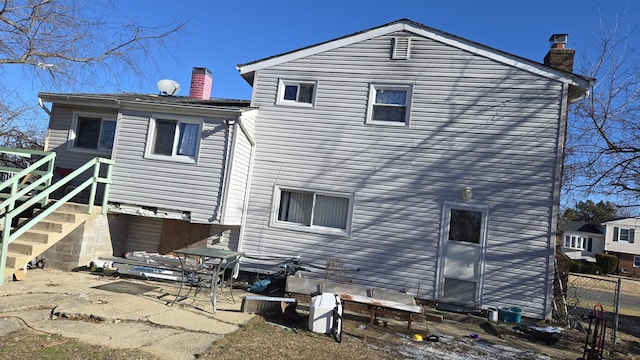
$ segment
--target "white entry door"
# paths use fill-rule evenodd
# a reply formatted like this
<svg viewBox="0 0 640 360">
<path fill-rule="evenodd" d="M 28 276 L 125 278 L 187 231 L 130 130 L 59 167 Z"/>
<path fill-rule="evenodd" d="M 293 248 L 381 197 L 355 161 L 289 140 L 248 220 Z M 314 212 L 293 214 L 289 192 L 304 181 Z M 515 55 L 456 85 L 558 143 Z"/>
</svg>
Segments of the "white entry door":
<svg viewBox="0 0 640 360">
<path fill-rule="evenodd" d="M 486 241 L 487 209 L 483 207 L 474 207 L 463 204 L 446 204 L 444 209 L 441 239 L 441 248 L 439 286 L 438 300 L 464 305 L 478 305 L 482 283 L 483 254 Z"/>
</svg>

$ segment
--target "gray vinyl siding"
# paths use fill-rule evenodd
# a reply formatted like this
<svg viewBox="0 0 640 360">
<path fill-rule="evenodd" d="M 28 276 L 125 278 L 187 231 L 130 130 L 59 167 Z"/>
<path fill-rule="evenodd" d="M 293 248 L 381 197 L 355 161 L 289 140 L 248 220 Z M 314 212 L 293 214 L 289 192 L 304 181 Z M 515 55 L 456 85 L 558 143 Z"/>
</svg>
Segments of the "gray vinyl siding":
<svg viewBox="0 0 640 360">
<path fill-rule="evenodd" d="M 114 156 L 116 164 L 113 171 L 113 181 L 110 198 L 111 202 L 122 203 L 190 213 L 192 223 L 211 223 L 217 220 L 219 207 L 221 181 L 225 168 L 226 156 L 228 148 L 228 129 L 223 119 L 205 117 L 199 149 L 198 163 L 185 163 L 168 160 L 151 159 L 144 156 L 151 113 L 123 109 L 118 127 L 117 148 Z"/>
<path fill-rule="evenodd" d="M 355 283 L 404 290 L 425 299 L 434 299 L 442 212 L 445 201 L 461 201 L 462 190 L 467 186 L 473 187 L 472 204 L 489 205 L 489 221 L 482 305 L 514 305 L 522 307 L 525 316 L 543 317 L 545 304 L 552 211 L 557 155 L 562 84 L 428 39 L 413 37 L 410 60 L 390 60 L 391 34 L 257 71 L 252 105 L 261 108 L 256 128 L 257 151 L 243 250 L 249 253 L 301 255 L 303 261 L 324 265 L 329 257 L 339 256 L 347 267 L 360 270 L 345 275 Z M 355 200 L 350 236 L 326 235 L 280 228 L 270 223 L 274 185 L 319 191 L 353 193 Z M 413 84 L 410 125 L 406 127 L 365 125 L 369 88 L 371 83 Z M 318 80 L 315 108 L 275 106 L 278 79 Z"/>
<path fill-rule="evenodd" d="M 233 148 L 230 163 L 230 168 L 228 180 L 229 186 L 223 219 L 226 225 L 240 225 L 242 218 L 246 191 L 248 186 L 247 181 L 250 169 L 251 144 L 245 135 L 238 126 L 235 126 L 235 143 Z M 242 121 L 250 135 L 254 136 L 255 121 L 254 117 L 242 117 Z"/>
</svg>

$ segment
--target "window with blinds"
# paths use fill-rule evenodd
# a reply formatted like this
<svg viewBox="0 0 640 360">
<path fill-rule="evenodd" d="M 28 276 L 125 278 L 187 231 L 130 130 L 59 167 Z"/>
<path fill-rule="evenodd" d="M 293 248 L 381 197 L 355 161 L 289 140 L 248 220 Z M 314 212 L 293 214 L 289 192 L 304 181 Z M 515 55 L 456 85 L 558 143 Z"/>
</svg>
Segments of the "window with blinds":
<svg viewBox="0 0 640 360">
<path fill-rule="evenodd" d="M 299 226 L 316 230 L 325 229 L 335 229 L 349 232 L 352 197 L 321 193 L 284 189 L 278 189 L 278 194 L 277 215 L 276 222 L 280 224 Z"/>
</svg>

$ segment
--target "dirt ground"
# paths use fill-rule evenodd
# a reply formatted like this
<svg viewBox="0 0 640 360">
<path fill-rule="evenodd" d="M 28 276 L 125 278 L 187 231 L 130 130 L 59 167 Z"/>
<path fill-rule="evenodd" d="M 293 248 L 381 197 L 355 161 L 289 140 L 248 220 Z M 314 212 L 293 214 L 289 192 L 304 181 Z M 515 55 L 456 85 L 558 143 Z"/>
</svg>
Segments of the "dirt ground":
<svg viewBox="0 0 640 360">
<path fill-rule="evenodd" d="M 462 317 L 456 320 L 447 320 L 439 324 L 414 323 L 415 327 L 411 330 L 406 329 L 406 324 L 389 320 L 386 324 L 370 325 L 365 317 L 349 314 L 345 318 L 342 342 L 338 343 L 329 335 L 311 332 L 306 329 L 306 319 L 287 317 L 277 314 L 257 316 L 234 333 L 218 341 L 207 351 L 199 355 L 196 359 L 284 359 L 315 360 L 319 358 L 328 359 L 485 359 L 581 359 L 584 334 L 577 332 L 563 332 L 563 337 L 557 344 L 550 346 L 513 331 L 511 325 L 488 323 L 477 317 Z M 18 331 L 2 337 L 0 343 L 0 359 L 123 359 L 156 360 L 162 358 L 135 350 L 118 350 L 82 343 L 56 335 L 46 334 L 25 327 Z M 640 359 L 640 349 L 637 338 L 631 342 L 626 342 L 615 345 L 613 353 L 605 352 L 605 359 Z M 413 340 L 415 334 L 425 335 L 422 342 Z M 438 335 L 437 341 L 427 341 L 427 335 Z M 474 330 L 478 338 L 469 337 Z M 612 348 L 605 344 L 605 349 Z"/>
<path fill-rule="evenodd" d="M 457 315 L 440 323 L 414 322 L 413 329 L 408 330 L 405 322 L 389 320 L 378 325 L 370 325 L 367 318 L 357 314 L 346 314 L 342 342 L 338 343 L 329 335 L 314 333 L 306 330 L 307 318 L 295 319 L 278 315 L 255 318 L 235 333 L 219 341 L 201 358 L 208 359 L 222 358 L 227 359 L 317 359 L 320 353 L 322 358 L 335 359 L 518 359 L 582 359 L 586 334 L 580 331 L 563 329 L 561 341 L 551 346 L 519 331 L 514 331 L 514 324 L 490 323 L 480 317 L 468 315 Z M 605 359 L 640 359 L 639 339 L 622 334 L 627 339 L 611 346 L 605 342 Z M 423 341 L 414 340 L 415 334 L 422 335 Z M 437 338 L 428 338 L 435 334 Z"/>
<path fill-rule="evenodd" d="M 197 355 L 197 359 L 365 359 L 515 359 L 582 359 L 588 321 L 584 324 L 582 330 L 560 328 L 562 336 L 559 342 L 549 345 L 516 329 L 514 324 L 488 322 L 485 317 L 466 314 L 439 312 L 426 307 L 425 312 L 444 316 L 443 322 L 431 321 L 427 322 L 423 316 L 415 320 L 409 330 L 405 321 L 384 318 L 376 324 L 369 324 L 368 316 L 357 309 L 347 308 L 344 321 L 342 342 L 338 342 L 328 335 L 307 331 L 308 311 L 302 301 L 296 310 L 287 314 L 275 313 L 256 317 L 236 331 L 215 342 L 212 347 Z M 162 359 L 154 355 L 134 349 L 125 351 L 121 349 L 117 350 L 86 344 L 54 334 L 39 332 L 24 323 L 19 330 L 0 337 L 0 359 L 121 359 Z M 613 344 L 606 337 L 604 359 L 640 360 L 640 318 L 633 316 L 621 316 L 617 343 Z M 415 335 L 420 335 L 424 341 L 415 341 Z M 523 318 L 523 323 L 529 324 L 531 320 Z M 537 323 L 543 327 L 548 325 Z"/>
</svg>

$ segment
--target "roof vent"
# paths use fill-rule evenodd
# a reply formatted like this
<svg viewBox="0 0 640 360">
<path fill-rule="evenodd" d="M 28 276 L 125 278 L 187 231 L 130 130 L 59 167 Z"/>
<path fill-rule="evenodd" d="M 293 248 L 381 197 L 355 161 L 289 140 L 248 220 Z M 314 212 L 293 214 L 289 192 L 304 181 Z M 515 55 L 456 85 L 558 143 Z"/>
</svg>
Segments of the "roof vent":
<svg viewBox="0 0 640 360">
<path fill-rule="evenodd" d="M 392 40 L 392 59 L 409 59 L 410 55 L 410 47 L 411 41 L 410 37 L 394 37 Z"/>
<path fill-rule="evenodd" d="M 180 86 L 176 81 L 168 79 L 164 79 L 157 82 L 157 87 L 161 96 L 172 96 L 178 93 L 180 89 Z"/>
</svg>

